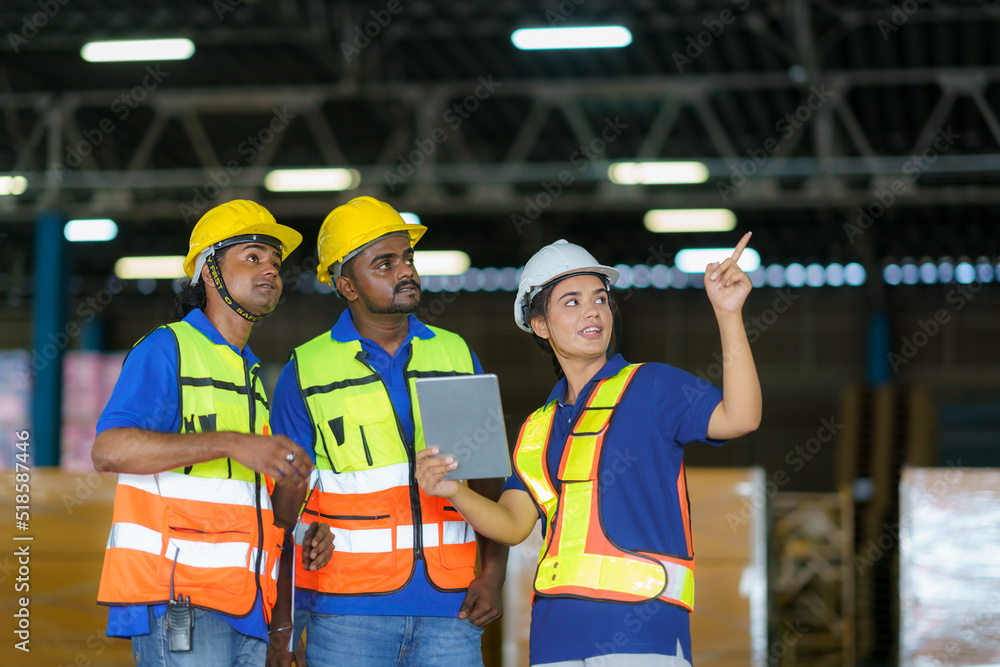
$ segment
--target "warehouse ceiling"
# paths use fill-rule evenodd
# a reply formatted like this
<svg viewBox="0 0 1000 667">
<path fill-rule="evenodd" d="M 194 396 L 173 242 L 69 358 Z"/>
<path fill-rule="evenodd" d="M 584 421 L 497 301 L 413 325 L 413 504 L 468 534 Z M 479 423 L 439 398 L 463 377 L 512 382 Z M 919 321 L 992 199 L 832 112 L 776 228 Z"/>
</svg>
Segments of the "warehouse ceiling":
<svg viewBox="0 0 1000 667">
<path fill-rule="evenodd" d="M 5 0 L 0 12 L 0 175 L 24 175 L 29 185 L 22 195 L 0 197 L 0 252 L 30 254 L 32 222 L 43 208 L 57 209 L 68 217 L 113 217 L 122 231 L 117 240 L 75 252 L 78 272 L 102 274 L 124 253 L 182 252 L 194 221 L 210 206 L 236 197 L 258 200 L 309 238 L 327 212 L 353 195 L 371 194 L 417 214 L 431 227 L 424 247 L 464 249 L 477 266 L 518 265 L 542 244 L 563 236 L 591 245 L 606 262 L 662 261 L 682 246 L 731 243 L 737 234 L 656 235 L 643 229 L 642 214 L 653 208 L 731 208 L 766 261 L 859 261 L 873 266 L 886 257 L 995 254 L 1000 238 L 1000 8 L 992 2 L 931 0 L 896 3 L 855 0 L 506 1 L 378 0 L 373 2 L 275 1 L 102 2 L 95 0 Z M 621 50 L 519 51 L 509 37 L 519 27 L 619 24 L 630 28 L 633 42 Z M 88 63 L 79 54 L 88 40 L 187 36 L 197 47 L 191 60 L 142 63 Z M 610 163 L 639 160 L 695 160 L 709 166 L 710 178 L 698 185 L 618 185 L 607 179 Z M 351 192 L 273 193 L 263 188 L 264 176 L 275 167 L 345 166 L 357 170 L 361 183 Z"/>
</svg>

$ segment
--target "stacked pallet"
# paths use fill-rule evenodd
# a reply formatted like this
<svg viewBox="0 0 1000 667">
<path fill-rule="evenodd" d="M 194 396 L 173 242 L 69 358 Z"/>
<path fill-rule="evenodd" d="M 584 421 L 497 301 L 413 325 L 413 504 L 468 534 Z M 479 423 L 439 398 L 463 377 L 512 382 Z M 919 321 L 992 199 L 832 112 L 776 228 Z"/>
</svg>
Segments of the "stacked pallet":
<svg viewBox="0 0 1000 667">
<path fill-rule="evenodd" d="M 30 429 L 31 423 L 30 407 L 32 382 L 31 381 L 28 352 L 21 350 L 0 351 L 0 470 L 13 469 L 17 450 L 14 445 L 21 439 L 17 434 Z"/>
<path fill-rule="evenodd" d="M 888 384 L 875 388 L 857 385 L 849 387 L 842 393 L 840 411 L 845 426 L 838 442 L 838 485 L 853 490 L 854 518 L 853 557 L 856 602 L 857 658 L 881 662 L 895 662 L 898 651 L 899 601 L 899 485 L 904 465 L 932 465 L 936 463 L 936 426 L 933 402 L 927 388 Z"/>
<path fill-rule="evenodd" d="M 773 599 L 772 635 L 780 636 L 789 625 L 799 624 L 810 629 L 798 641 L 789 644 L 780 664 L 804 667 L 851 667 L 855 664 L 854 643 L 853 511 L 849 490 L 838 493 L 778 493 L 772 501 L 771 510 L 770 558 L 773 569 L 772 587 Z"/>
<path fill-rule="evenodd" d="M 64 471 L 72 473 L 85 473 L 93 470 L 91 456 L 97 421 L 109 398 L 119 375 L 125 353 L 110 354 L 86 351 L 70 351 L 64 356 L 62 415 L 60 450 L 60 466 Z"/>
</svg>

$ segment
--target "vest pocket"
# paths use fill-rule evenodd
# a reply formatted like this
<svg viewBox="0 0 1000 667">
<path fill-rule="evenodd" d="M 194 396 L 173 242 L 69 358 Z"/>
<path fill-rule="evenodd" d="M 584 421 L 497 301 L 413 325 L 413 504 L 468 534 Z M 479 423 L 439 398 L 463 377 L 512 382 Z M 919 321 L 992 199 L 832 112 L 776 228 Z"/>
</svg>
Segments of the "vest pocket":
<svg viewBox="0 0 1000 667">
<path fill-rule="evenodd" d="M 335 590 L 344 584 L 343 577 L 349 575 L 353 577 L 371 574 L 383 576 L 396 571 L 396 525 L 398 518 L 391 500 L 352 503 L 337 502 L 328 504 L 318 512 L 306 510 L 306 515 L 312 515 L 309 520 L 325 521 L 329 524 L 334 536 L 334 551 L 329 564 L 320 571 L 320 579 L 329 578 L 330 584 L 320 586 L 324 590 Z"/>
<path fill-rule="evenodd" d="M 353 467 L 344 468 L 345 471 L 382 466 L 406 460 L 406 455 L 402 448 L 401 438 L 394 415 L 388 404 L 388 397 L 365 396 L 348 397 L 345 402 L 346 411 L 345 420 L 345 447 L 352 447 L 351 455 Z"/>
<path fill-rule="evenodd" d="M 465 568 L 472 569 L 476 560 L 477 544 L 475 532 L 465 521 L 461 514 L 455 509 L 447 499 L 437 497 L 437 522 L 438 526 L 440 563 L 445 569 L 454 570 Z"/>
<path fill-rule="evenodd" d="M 160 578 L 168 592 L 172 576 L 175 594 L 191 595 L 193 604 L 210 607 L 233 613 L 244 613 L 240 599 L 247 595 L 254 578 L 255 562 L 251 562 L 251 540 L 251 533 L 246 529 L 249 524 L 239 520 L 240 511 L 230 512 L 231 508 L 222 508 L 211 515 L 194 521 L 183 511 L 169 510 L 167 514 L 167 538 Z"/>
<path fill-rule="evenodd" d="M 318 444 L 319 454 L 328 455 L 333 469 L 337 472 L 348 472 L 362 470 L 368 467 L 363 447 L 361 442 L 359 429 L 341 417 L 317 424 L 320 437 Z"/>
</svg>

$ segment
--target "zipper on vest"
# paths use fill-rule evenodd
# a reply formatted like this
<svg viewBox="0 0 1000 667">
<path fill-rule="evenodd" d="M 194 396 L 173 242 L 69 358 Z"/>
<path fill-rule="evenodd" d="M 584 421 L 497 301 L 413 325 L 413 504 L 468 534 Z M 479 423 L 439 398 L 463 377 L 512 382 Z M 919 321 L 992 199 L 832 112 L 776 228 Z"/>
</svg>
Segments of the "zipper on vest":
<svg viewBox="0 0 1000 667">
<path fill-rule="evenodd" d="M 423 529 L 423 521 L 421 503 L 419 495 L 419 487 L 416 481 L 415 472 L 415 449 L 416 423 L 413 417 L 413 404 L 414 398 L 410 389 L 410 384 L 406 377 L 413 354 L 413 346 L 412 341 L 404 367 L 404 382 L 410 402 L 410 413 L 411 421 L 414 425 L 414 441 L 409 440 L 406 435 L 398 416 L 396 420 L 400 435 L 407 448 L 409 464 L 409 490 L 413 517 L 414 535 L 414 556 L 415 560 L 423 558 L 423 545 L 422 541 Z M 425 572 L 430 578 L 425 565 Z"/>
<path fill-rule="evenodd" d="M 231 534 L 248 535 L 248 531 L 240 531 L 234 530 L 211 532 L 198 529 L 175 526 L 168 526 L 169 529 L 180 533 L 197 534 L 213 534 L 217 535 L 226 534 Z"/>
<path fill-rule="evenodd" d="M 389 518 L 390 515 L 363 516 L 359 515 L 334 515 L 321 513 L 315 510 L 305 509 L 302 514 L 307 514 L 335 520 L 379 520 Z"/>
<path fill-rule="evenodd" d="M 261 563 L 264 553 L 264 540 L 262 508 L 260 499 L 261 489 L 261 474 L 255 471 L 255 504 L 258 532 L 258 542 L 257 559 L 255 565 L 255 580 L 257 589 L 263 601 L 262 587 L 260 580 Z M 256 411 L 255 400 L 255 381 L 257 377 L 255 372 L 251 380 L 249 360 L 244 358 L 245 379 L 247 387 L 249 415 L 249 431 L 251 435 L 255 434 Z"/>
<path fill-rule="evenodd" d="M 367 440 L 365 434 L 364 427 L 365 426 L 361 425 L 359 426 L 362 440 L 363 448 L 365 453 L 366 459 L 368 466 L 373 466 L 373 460 Z"/>
<path fill-rule="evenodd" d="M 414 560 L 419 560 L 423 558 L 422 543 L 422 522 L 421 505 L 415 475 L 415 449 L 414 445 L 407 436 L 390 397 L 390 407 L 392 411 L 400 438 L 407 452 L 409 471 L 408 483 L 411 508 L 411 516 L 413 528 Z M 388 397 L 390 393 L 384 380 L 365 359 L 363 355 L 359 355 L 355 358 L 368 368 L 382 383 Z M 404 369 L 404 375 L 412 357 L 412 343 Z M 406 384 L 408 395 L 410 394 L 408 381 Z M 412 418 L 412 395 L 410 395 L 411 403 L 411 420 Z"/>
</svg>

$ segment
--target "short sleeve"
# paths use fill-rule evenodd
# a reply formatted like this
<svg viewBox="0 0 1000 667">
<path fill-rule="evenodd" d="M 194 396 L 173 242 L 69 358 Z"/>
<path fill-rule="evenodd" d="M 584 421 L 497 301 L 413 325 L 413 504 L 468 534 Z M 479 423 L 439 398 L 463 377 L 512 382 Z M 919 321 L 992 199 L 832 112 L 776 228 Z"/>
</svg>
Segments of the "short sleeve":
<svg viewBox="0 0 1000 667">
<path fill-rule="evenodd" d="M 503 488 L 503 491 L 512 490 L 518 490 L 528 492 L 525 486 L 520 480 L 517 475 L 513 474 L 509 477 L 508 477 Z"/>
<path fill-rule="evenodd" d="M 474 374 L 483 374 L 484 372 L 479 359 L 477 355 L 470 348 L 474 369 Z"/>
<path fill-rule="evenodd" d="M 270 413 L 271 432 L 286 436 L 307 451 L 315 463 L 315 430 L 309 416 L 307 407 L 299 390 L 294 361 L 289 361 L 283 368 L 276 383 Z"/>
<path fill-rule="evenodd" d="M 134 427 L 157 432 L 175 432 L 179 430 L 180 416 L 177 343 L 174 335 L 168 328 L 156 329 L 138 343 L 127 355 L 120 374 L 109 400 L 97 423 L 96 434 L 111 428 L 124 427 Z"/>
<path fill-rule="evenodd" d="M 688 442 L 699 441 L 720 446 L 724 441 L 707 439 L 708 424 L 713 412 L 722 399 L 722 390 L 704 379 L 665 364 L 653 364 L 654 409 L 661 433 L 669 440 L 673 440 L 682 445 Z"/>
</svg>

